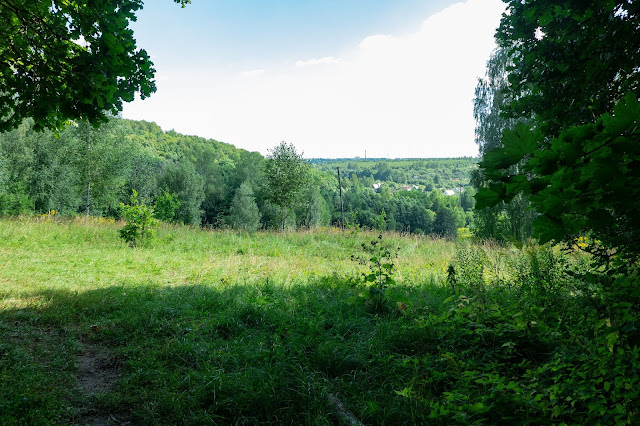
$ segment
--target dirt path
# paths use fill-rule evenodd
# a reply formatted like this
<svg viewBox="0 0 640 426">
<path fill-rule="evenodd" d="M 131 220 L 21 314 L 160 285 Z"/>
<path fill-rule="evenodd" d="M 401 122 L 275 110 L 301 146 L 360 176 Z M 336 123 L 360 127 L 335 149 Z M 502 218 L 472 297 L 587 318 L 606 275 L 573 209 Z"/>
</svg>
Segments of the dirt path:
<svg viewBox="0 0 640 426">
<path fill-rule="evenodd" d="M 105 412 L 95 407 L 95 396 L 98 394 L 111 393 L 120 378 L 120 374 L 117 368 L 117 360 L 110 356 L 108 352 L 103 348 L 89 344 L 84 344 L 84 350 L 78 358 L 78 386 L 85 402 L 84 412 L 77 423 L 84 425 L 106 426 L 107 425 L 127 425 L 132 424 L 127 420 L 128 416 L 127 413 L 117 413 Z"/>
</svg>

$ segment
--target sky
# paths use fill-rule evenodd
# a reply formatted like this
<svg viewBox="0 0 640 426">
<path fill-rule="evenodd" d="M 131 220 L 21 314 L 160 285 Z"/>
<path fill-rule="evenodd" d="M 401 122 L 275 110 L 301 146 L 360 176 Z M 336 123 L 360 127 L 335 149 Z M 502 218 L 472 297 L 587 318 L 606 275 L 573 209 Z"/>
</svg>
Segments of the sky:
<svg viewBox="0 0 640 426">
<path fill-rule="evenodd" d="M 139 46 L 147 51 L 155 65 L 157 90 L 151 97 L 124 105 L 123 118 L 156 122 L 162 129 L 224 141 L 240 148 L 265 154 L 282 141 L 293 143 L 305 158 L 346 158 L 357 157 L 414 158 L 476 156 L 478 152 L 474 139 L 473 98 L 477 79 L 484 75 L 486 62 L 495 46 L 494 33 L 505 7 L 501 0 L 225 0 L 194 0 L 185 9 L 168 0 L 148 0 L 132 26 Z"/>
</svg>

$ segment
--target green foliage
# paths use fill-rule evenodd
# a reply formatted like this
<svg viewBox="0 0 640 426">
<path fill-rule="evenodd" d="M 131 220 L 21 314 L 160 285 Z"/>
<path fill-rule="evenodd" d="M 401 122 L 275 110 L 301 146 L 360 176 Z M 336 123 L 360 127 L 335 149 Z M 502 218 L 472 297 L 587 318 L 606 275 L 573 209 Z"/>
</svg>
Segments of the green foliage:
<svg viewBox="0 0 640 426">
<path fill-rule="evenodd" d="M 194 165 L 190 162 L 185 160 L 173 165 L 169 165 L 166 170 L 160 181 L 161 185 L 171 192 L 177 195 L 180 205 L 176 211 L 175 220 L 185 224 L 196 225 L 200 225 L 203 213 L 201 206 L 205 198 L 204 183 L 204 179 L 202 175 L 198 174 Z"/>
<path fill-rule="evenodd" d="M 477 163 L 476 158 L 442 158 L 420 159 L 357 159 L 315 159 L 309 160 L 323 172 L 335 176 L 336 167 L 340 168 L 343 179 L 343 187 L 349 190 L 359 188 L 363 189 L 371 188 L 372 184 L 383 182 L 389 185 L 395 184 L 400 185 L 416 185 L 428 192 L 437 189 L 450 189 L 462 185 L 467 186 L 471 172 Z M 433 185 L 436 175 L 438 180 L 437 185 Z M 428 189 L 427 184 L 431 185 Z"/>
<path fill-rule="evenodd" d="M 477 191 L 473 187 L 469 187 L 461 194 L 460 201 L 460 205 L 464 211 L 472 211 L 475 206 L 475 199 L 474 197 Z"/>
<path fill-rule="evenodd" d="M 164 222 L 171 223 L 175 222 L 177 212 L 181 205 L 182 204 L 177 195 L 166 190 L 156 198 L 153 215 L 157 219 Z"/>
<path fill-rule="evenodd" d="M 27 197 L 32 201 L 28 209 L 37 213 L 45 213 L 51 210 L 55 210 L 67 215 L 82 211 L 87 212 L 87 204 L 91 215 L 115 214 L 131 167 L 131 154 L 134 148 L 124 136 L 120 120 L 112 119 L 98 130 L 85 123 L 74 124 L 58 134 L 48 131 L 35 131 L 33 119 L 24 121 L 18 128 L 0 135 L 0 149 L 3 153 L 6 179 L 4 191 L 15 196 Z"/>
<path fill-rule="evenodd" d="M 127 129 L 127 138 L 140 147 L 138 157 L 143 161 L 134 163 L 132 172 L 129 179 L 129 188 L 138 190 L 141 195 L 143 189 L 151 197 L 170 180 L 174 187 L 169 189 L 178 195 L 183 203 L 178 213 L 177 221 L 184 221 L 187 216 L 190 223 L 217 227 L 223 225 L 229 216 L 231 204 L 236 191 L 243 182 L 249 179 L 255 182 L 263 182 L 262 173 L 264 159 L 258 152 L 248 152 L 219 141 L 192 136 L 182 135 L 172 131 L 164 132 L 154 123 L 141 121 L 121 120 Z M 262 207 L 263 197 L 261 191 L 256 191 L 258 205 Z M 184 185 L 179 183 L 179 179 L 187 179 Z M 186 169 L 177 174 L 176 168 Z M 191 163 L 191 167 L 180 163 Z"/>
<path fill-rule="evenodd" d="M 505 117 L 503 111 L 508 105 L 507 94 L 508 84 L 508 71 L 511 65 L 509 50 L 505 48 L 499 49 L 493 52 L 487 63 L 487 68 L 485 77 L 478 80 L 474 101 L 474 117 L 476 121 L 476 141 L 484 160 L 494 148 L 502 147 L 502 140 L 503 132 L 514 128 L 516 124 L 516 119 Z M 532 231 L 531 223 L 535 215 L 526 196 L 520 195 L 507 204 L 503 200 L 489 208 L 485 206 L 479 207 L 476 212 L 472 228 L 475 235 L 482 239 L 492 239 L 500 241 L 511 241 L 522 243 L 531 237 Z M 481 190 L 492 184 L 492 177 L 485 174 L 483 169 L 473 171 L 471 181 L 476 189 Z M 511 171 L 516 172 L 521 164 L 514 162 Z M 465 205 L 470 205 L 468 193 L 464 193 Z M 517 147 L 510 150 L 517 155 Z M 497 158 L 496 161 L 503 161 L 505 158 Z"/>
<path fill-rule="evenodd" d="M 449 272 L 453 272 L 455 282 L 459 282 L 467 291 L 472 291 L 477 294 L 485 290 L 486 283 L 484 269 L 489 262 L 484 251 L 472 246 L 468 244 L 461 244 L 456 248 L 455 261 L 455 271 L 448 271 L 448 279 L 451 274 Z"/>
<path fill-rule="evenodd" d="M 0 151 L 3 158 L 4 167 L 4 177 L 1 182 L 0 193 L 5 195 L 5 214 L 17 214 L 31 212 L 38 212 L 43 213 L 53 209 L 67 213 L 75 211 L 78 205 L 78 194 L 76 190 L 75 168 L 71 160 L 73 156 L 67 139 L 63 142 L 57 140 L 51 132 L 33 132 L 33 120 L 25 120 L 17 129 L 3 134 L 0 138 Z"/>
<path fill-rule="evenodd" d="M 80 196 L 81 204 L 85 213 L 100 216 L 106 213 L 115 211 L 120 201 L 119 197 L 123 191 L 130 166 L 134 147 L 124 136 L 124 128 L 121 121 L 111 118 L 96 129 L 87 122 L 82 122 L 72 126 L 63 135 L 68 152 L 68 156 L 75 168 L 73 173 L 78 185 L 76 191 Z"/>
<path fill-rule="evenodd" d="M 309 166 L 307 162 L 303 160 L 302 154 L 297 153 L 293 144 L 289 144 L 282 142 L 270 151 L 265 166 L 266 190 L 267 196 L 270 201 L 281 209 L 281 228 L 284 233 L 287 213 L 287 209 L 295 207 L 300 202 L 301 196 L 309 179 Z"/>
<path fill-rule="evenodd" d="M 325 199 L 318 189 L 314 191 L 312 191 L 307 213 L 307 225 L 310 227 L 329 227 L 331 220 L 331 211 Z"/>
<path fill-rule="evenodd" d="M 368 243 L 362 243 L 361 246 L 365 253 L 364 257 L 352 255 L 351 259 L 367 266 L 368 271 L 361 273 L 362 280 L 368 288 L 368 304 L 374 313 L 379 314 L 389 311 L 389 301 L 386 295 L 386 288 L 396 283 L 393 277 L 395 270 L 395 261 L 398 249 L 392 250 L 388 245 L 384 243 L 382 234 L 379 234 L 377 239 L 372 240 Z"/>
<path fill-rule="evenodd" d="M 477 197 L 479 207 L 492 206 L 503 200 L 512 200 L 520 191 L 528 196 L 540 215 L 534 222 L 536 234 L 543 242 L 552 240 L 572 242 L 581 235 L 589 235 L 599 242 L 592 241 L 588 248 L 598 252 L 601 245 L 618 250 L 619 255 L 628 256 L 634 259 L 640 255 L 637 242 L 640 237 L 640 191 L 640 176 L 638 167 L 640 156 L 640 133 L 638 125 L 640 118 L 640 104 L 634 95 L 628 94 L 616 107 L 613 116 L 606 114 L 593 123 L 569 128 L 543 145 L 541 133 L 520 125 L 512 132 L 505 132 L 505 147 L 496 149 L 488 153 L 480 164 L 481 168 L 497 182 L 479 191 Z M 519 174 L 509 173 L 510 166 L 519 162 L 525 162 Z"/>
<path fill-rule="evenodd" d="M 434 233 L 444 238 L 455 240 L 457 237 L 457 231 L 459 223 L 456 219 L 455 213 L 450 209 L 443 207 L 436 212 L 434 227 Z"/>
<path fill-rule="evenodd" d="M 131 167 L 128 172 L 124 189 L 125 193 L 130 193 L 135 189 L 141 198 L 148 199 L 152 199 L 154 193 L 158 192 L 158 181 L 160 177 L 163 164 L 162 160 L 148 152 L 135 150 L 135 152 L 132 156 Z M 131 135 L 127 136 L 131 139 Z"/>
<path fill-rule="evenodd" d="M 419 194 L 415 192 L 400 192 L 391 205 L 396 230 L 407 232 L 410 234 L 425 234 L 434 232 L 434 225 L 436 218 L 436 214 L 426 206 L 431 206 L 431 203 L 426 196 L 426 194 Z"/>
<path fill-rule="evenodd" d="M 241 229 L 250 232 L 255 232 L 260 225 L 260 214 L 254 195 L 250 182 L 245 182 L 239 187 L 234 196 L 231 207 L 231 223 L 234 229 Z"/>
<path fill-rule="evenodd" d="M 528 405 L 558 421 L 627 424 L 637 422 L 636 403 L 628 403 L 627 398 L 638 398 L 633 389 L 638 378 L 636 366 L 640 340 L 636 331 L 640 312 L 637 271 L 639 226 L 638 213 L 639 164 L 638 135 L 639 40 L 637 34 L 640 11 L 636 2 L 616 1 L 569 1 L 560 5 L 552 1 L 523 2 L 513 0 L 502 20 L 497 37 L 512 63 L 507 67 L 509 84 L 502 85 L 502 118 L 524 121 L 503 131 L 501 143 L 486 151 L 480 164 L 482 177 L 490 181 L 477 194 L 478 207 L 500 208 L 505 201 L 512 205 L 528 198 L 540 216 L 533 222 L 535 233 L 542 241 L 566 241 L 568 247 L 579 247 L 595 254 L 600 266 L 587 272 L 572 270 L 565 257 L 544 249 L 527 251 L 527 263 L 521 263 L 514 273 L 524 317 L 528 315 L 547 316 L 543 312 L 562 312 L 559 317 L 566 325 L 553 331 L 548 321 L 522 321 L 529 329 L 558 334 L 553 356 L 528 373 L 541 387 L 517 386 L 519 395 L 536 395 Z M 578 336 L 584 336 L 579 351 L 567 349 L 578 340 Z M 570 315 L 580 320 L 569 325 Z"/>
<path fill-rule="evenodd" d="M 508 1 L 508 13 L 504 14 L 496 36 L 507 56 L 508 84 L 503 84 L 500 93 L 505 98 L 501 107 L 502 116 L 512 120 L 526 121 L 504 131 L 500 145 L 483 153 L 482 174 L 489 182 L 477 193 L 478 207 L 489 206 L 496 210 L 504 202 L 528 198 L 541 215 L 534 223 L 536 234 L 543 241 L 572 241 L 581 235 L 595 239 L 586 246 L 606 260 L 615 252 L 623 257 L 638 259 L 637 241 L 639 225 L 636 198 L 638 183 L 637 166 L 640 156 L 637 150 L 638 88 L 640 83 L 637 65 L 640 59 L 640 40 L 637 36 L 640 12 L 636 3 L 624 1 L 569 1 L 561 5 L 549 0 L 530 2 Z"/>
<path fill-rule="evenodd" d="M 508 51 L 513 64 L 509 69 L 509 84 L 505 88 L 509 106 L 503 111 L 514 119 L 535 119 L 538 126 L 545 135 L 556 136 L 569 126 L 590 123 L 597 117 L 612 111 L 615 104 L 629 91 L 637 92 L 640 82 L 640 73 L 636 70 L 640 59 L 640 39 L 636 36 L 640 23 L 640 10 L 637 3 L 624 0 L 573 0 L 560 3 L 552 0 L 532 1 L 508 0 L 508 13 L 503 15 L 496 37 L 500 45 Z"/>
<path fill-rule="evenodd" d="M 558 249 L 545 246 L 532 246 L 503 262 L 503 254 L 489 247 L 459 246 L 456 255 L 456 267 L 450 264 L 448 282 L 453 294 L 442 302 L 442 308 L 436 308 L 420 317 L 419 322 L 426 341 L 422 343 L 427 350 L 423 354 L 397 360 L 406 367 L 412 379 L 397 390 L 398 394 L 414 403 L 411 413 L 425 423 L 567 423 L 633 424 L 637 419 L 637 391 L 634 386 L 640 378 L 637 366 L 639 349 L 630 339 L 637 334 L 628 322 L 637 320 L 636 316 L 609 318 L 603 309 L 609 302 L 595 298 L 587 283 L 577 278 L 583 269 L 578 258 L 571 258 Z M 631 287 L 618 282 L 628 296 Z M 627 280 L 637 286 L 637 276 Z"/>
<path fill-rule="evenodd" d="M 271 188 L 264 177 L 266 160 L 258 153 L 244 151 L 214 140 L 182 135 L 172 131 L 164 132 L 154 123 L 113 118 L 97 129 L 84 122 L 73 124 L 56 134 L 50 131 L 35 131 L 33 120 L 26 120 L 15 130 L 0 134 L 0 192 L 5 198 L 5 214 L 57 211 L 66 216 L 83 212 L 95 216 L 117 217 L 119 202 L 128 202 L 128 195 L 135 189 L 142 199 L 162 201 L 165 191 L 176 195 L 180 204 L 174 215 L 161 213 L 162 207 L 156 205 L 156 214 L 166 220 L 210 227 L 221 227 L 230 223 L 233 199 L 241 184 L 249 179 L 255 183 L 252 188 L 264 228 L 282 228 L 283 207 L 273 202 Z M 344 210 L 358 212 L 351 219 L 353 225 L 363 229 L 380 227 L 376 220 L 384 209 L 385 215 L 385 230 L 417 234 L 433 234 L 436 208 L 444 207 L 453 210 L 457 222 L 460 215 L 458 205 L 465 201 L 455 197 L 441 197 L 439 188 L 430 193 L 424 193 L 418 185 L 436 170 L 451 184 L 468 179 L 468 172 L 475 163 L 475 159 L 437 159 L 433 160 L 394 160 L 376 161 L 336 162 L 353 168 L 352 177 L 343 179 Z M 317 167 L 308 166 L 309 178 L 306 183 L 298 186 L 297 202 L 285 209 L 285 228 L 336 226 L 341 219 L 335 169 L 325 173 L 327 162 L 321 161 Z M 372 189 L 374 172 L 360 170 L 371 165 L 388 168 L 390 178 L 411 182 L 411 190 L 400 189 L 396 182 L 384 183 L 385 190 L 378 194 Z M 14 200 L 24 200 L 19 210 L 15 208 Z"/>
<path fill-rule="evenodd" d="M 504 117 L 501 110 L 506 104 L 506 92 L 508 85 L 508 70 L 510 63 L 509 50 L 497 48 L 491 55 L 487 63 L 485 76 L 478 79 L 474 100 L 474 117 L 476 122 L 475 139 L 481 155 L 490 150 L 501 145 L 502 132 L 506 129 L 514 126 L 515 120 Z"/>
<path fill-rule="evenodd" d="M 154 211 L 152 207 L 145 204 L 144 201 L 139 200 L 137 192 L 134 190 L 130 200 L 130 204 L 121 203 L 120 208 L 123 219 L 127 222 L 125 226 L 119 230 L 120 237 L 126 241 L 131 247 L 135 247 L 139 243 L 143 243 L 150 238 L 154 237 L 156 233 L 157 221 L 154 217 Z"/>
<path fill-rule="evenodd" d="M 384 231 L 387 225 L 387 217 L 386 213 L 384 209 L 382 209 L 382 210 L 374 219 L 374 228 L 379 232 L 380 232 Z"/>
<path fill-rule="evenodd" d="M 0 78 L 0 118 L 0 130 L 9 130 L 18 127 L 24 118 L 34 118 L 36 128 L 60 129 L 68 119 L 87 120 L 94 123 L 107 121 L 108 115 L 115 115 L 122 110 L 122 103 L 132 101 L 136 92 L 144 99 L 156 90 L 153 65 L 144 49 L 137 49 L 130 23 L 136 19 L 135 14 L 143 5 L 142 0 L 85 3 L 76 1 L 32 2 L 20 0 L 3 2 L 0 11 L 0 62 L 7 68 Z M 187 1 L 175 1 L 184 5 Z"/>
<path fill-rule="evenodd" d="M 0 216 L 14 216 L 22 214 L 27 214 L 32 212 L 33 201 L 24 193 L 0 193 Z"/>
</svg>

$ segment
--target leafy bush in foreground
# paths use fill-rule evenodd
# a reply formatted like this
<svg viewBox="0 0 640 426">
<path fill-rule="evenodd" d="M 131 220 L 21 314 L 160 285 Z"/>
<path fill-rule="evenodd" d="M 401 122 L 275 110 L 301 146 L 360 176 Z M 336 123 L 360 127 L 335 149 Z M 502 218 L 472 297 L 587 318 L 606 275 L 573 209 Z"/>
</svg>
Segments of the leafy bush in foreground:
<svg viewBox="0 0 640 426">
<path fill-rule="evenodd" d="M 627 287 L 615 298 L 598 296 L 598 288 L 607 278 L 599 277 L 590 284 L 580 272 L 580 264 L 570 265 L 569 259 L 559 250 L 546 247 L 529 247 L 512 259 L 510 279 L 493 281 L 485 270 L 491 267 L 487 257 L 464 246 L 458 253 L 460 272 L 457 276 L 458 292 L 446 299 L 440 307 L 416 317 L 415 324 L 402 326 L 408 329 L 417 325 L 422 331 L 422 349 L 419 353 L 395 357 L 399 375 L 411 378 L 395 391 L 410 402 L 413 418 L 425 423 L 448 424 L 453 422 L 463 424 L 634 424 L 640 409 L 640 352 L 638 334 L 638 305 L 627 301 L 637 300 L 638 276 L 615 278 L 617 288 Z"/>
</svg>

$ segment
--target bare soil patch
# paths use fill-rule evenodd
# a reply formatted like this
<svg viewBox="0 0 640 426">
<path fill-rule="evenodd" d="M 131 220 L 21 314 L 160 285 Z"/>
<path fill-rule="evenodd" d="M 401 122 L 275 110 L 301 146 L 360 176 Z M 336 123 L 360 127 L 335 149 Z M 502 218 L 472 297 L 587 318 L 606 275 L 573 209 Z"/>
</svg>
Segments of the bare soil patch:
<svg viewBox="0 0 640 426">
<path fill-rule="evenodd" d="M 112 392 L 121 375 L 118 369 L 118 364 L 117 359 L 113 357 L 103 348 L 93 345 L 85 344 L 85 349 L 78 359 L 78 386 L 81 392 L 83 399 L 86 403 L 83 414 L 79 420 L 78 424 L 99 426 L 108 425 L 127 425 L 131 424 L 128 420 L 128 414 L 124 412 L 115 413 L 102 411 L 94 406 L 95 395 L 103 394 Z"/>
<path fill-rule="evenodd" d="M 85 350 L 79 357 L 78 384 L 83 394 L 87 396 L 99 393 L 106 393 L 111 391 L 119 379 L 120 375 L 116 367 L 116 360 L 111 357 L 104 349 L 85 345 Z"/>
</svg>

